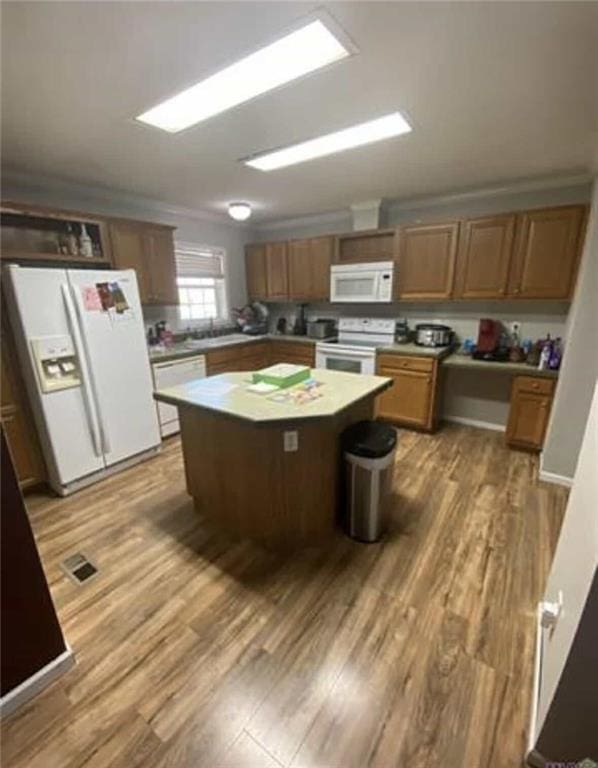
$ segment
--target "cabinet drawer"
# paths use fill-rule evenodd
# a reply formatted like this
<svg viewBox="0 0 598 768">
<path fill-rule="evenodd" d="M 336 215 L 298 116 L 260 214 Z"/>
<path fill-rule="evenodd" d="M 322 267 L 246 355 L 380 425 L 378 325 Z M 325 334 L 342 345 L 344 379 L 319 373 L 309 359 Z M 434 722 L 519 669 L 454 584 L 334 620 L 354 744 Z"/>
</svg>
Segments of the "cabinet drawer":
<svg viewBox="0 0 598 768">
<path fill-rule="evenodd" d="M 407 356 L 396 354 L 391 354 L 386 353 L 378 355 L 378 366 L 396 370 L 407 370 L 425 372 L 430 372 L 434 369 L 435 360 L 416 356 Z"/>
<path fill-rule="evenodd" d="M 545 395 L 552 395 L 555 387 L 555 380 L 529 376 L 518 376 L 515 380 L 514 384 L 516 392 L 526 392 Z"/>
</svg>

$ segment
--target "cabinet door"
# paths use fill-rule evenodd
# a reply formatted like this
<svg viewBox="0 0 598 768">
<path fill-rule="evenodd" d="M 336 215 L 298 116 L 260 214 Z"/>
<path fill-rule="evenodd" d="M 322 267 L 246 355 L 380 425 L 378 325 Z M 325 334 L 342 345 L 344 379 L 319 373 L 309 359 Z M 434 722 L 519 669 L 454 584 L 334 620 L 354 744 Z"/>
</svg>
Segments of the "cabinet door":
<svg viewBox="0 0 598 768">
<path fill-rule="evenodd" d="M 24 488 L 40 483 L 45 479 L 46 473 L 36 430 L 26 397 L 25 386 L 21 376 L 11 331 L 3 311 L 2 316 L 1 351 L 1 374 L 0 391 L 1 397 L 0 420 L 4 429 L 12 459 L 20 486 Z"/>
<path fill-rule="evenodd" d="M 314 238 L 310 240 L 310 253 L 311 261 L 312 279 L 310 299 L 330 301 L 330 272 L 334 251 L 334 238 L 329 236 Z"/>
<path fill-rule="evenodd" d="M 457 221 L 443 224 L 405 226 L 400 228 L 399 235 L 398 279 L 398 298 L 415 299 L 446 299 L 452 295 L 455 268 L 459 225 Z"/>
<path fill-rule="evenodd" d="M 287 242 L 281 242 L 279 243 L 267 243 L 265 252 L 266 266 L 266 275 L 267 297 L 274 300 L 287 300 L 289 295 L 287 253 Z"/>
<path fill-rule="evenodd" d="M 288 263 L 289 297 L 292 300 L 307 300 L 311 299 L 313 290 L 312 285 L 312 257 L 311 241 L 308 239 L 290 241 L 288 245 Z"/>
<path fill-rule="evenodd" d="M 585 212 L 585 207 L 580 205 L 529 211 L 518 216 L 516 242 L 512 268 L 509 281 L 509 293 L 513 296 L 523 298 L 542 298 L 567 299 L 572 295 L 580 250 L 580 243 Z"/>
<path fill-rule="evenodd" d="M 266 268 L 265 263 L 265 245 L 250 245 L 246 247 L 245 257 L 246 273 L 246 280 L 248 296 L 250 300 L 258 300 L 267 298 Z"/>
<path fill-rule="evenodd" d="M 141 304 L 150 303 L 152 291 L 146 251 L 147 246 L 143 234 L 143 228 L 133 224 L 112 222 L 110 226 L 110 230 L 112 249 L 112 256 L 115 269 L 134 269 L 137 275 Z"/>
<path fill-rule="evenodd" d="M 432 404 L 433 382 L 432 374 L 410 370 L 400 371 L 395 368 L 387 368 L 380 365 L 379 370 L 380 375 L 392 377 L 393 381 L 393 386 L 386 390 L 379 396 L 377 406 L 377 414 L 382 418 L 412 426 L 429 428 L 432 420 Z"/>
<path fill-rule="evenodd" d="M 506 295 L 515 228 L 515 214 L 474 219 L 463 222 L 461 227 L 458 257 L 455 296 L 461 298 L 502 298 Z"/>
<path fill-rule="evenodd" d="M 539 451 L 542 447 L 550 413 L 551 396 L 526 392 L 516 392 L 511 401 L 507 431 L 507 443 L 519 447 L 523 447 Z"/>
<path fill-rule="evenodd" d="M 176 283 L 176 266 L 173 234 L 172 230 L 159 228 L 148 228 L 144 230 L 145 252 L 148 257 L 149 280 L 150 284 L 150 300 L 152 304 L 173 305 L 178 305 L 178 293 Z"/>
</svg>

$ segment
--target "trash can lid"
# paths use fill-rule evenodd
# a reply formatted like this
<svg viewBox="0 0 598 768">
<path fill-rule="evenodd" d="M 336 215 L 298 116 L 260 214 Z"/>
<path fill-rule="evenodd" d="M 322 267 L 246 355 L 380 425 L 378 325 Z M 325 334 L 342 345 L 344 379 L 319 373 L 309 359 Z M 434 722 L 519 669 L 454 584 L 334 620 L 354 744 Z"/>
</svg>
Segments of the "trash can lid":
<svg viewBox="0 0 598 768">
<path fill-rule="evenodd" d="M 397 438 L 396 431 L 388 425 L 380 422 L 365 420 L 357 423 L 347 428 L 343 433 L 342 438 L 344 450 L 355 455 L 367 458 L 379 458 L 386 455 L 395 449 Z"/>
</svg>

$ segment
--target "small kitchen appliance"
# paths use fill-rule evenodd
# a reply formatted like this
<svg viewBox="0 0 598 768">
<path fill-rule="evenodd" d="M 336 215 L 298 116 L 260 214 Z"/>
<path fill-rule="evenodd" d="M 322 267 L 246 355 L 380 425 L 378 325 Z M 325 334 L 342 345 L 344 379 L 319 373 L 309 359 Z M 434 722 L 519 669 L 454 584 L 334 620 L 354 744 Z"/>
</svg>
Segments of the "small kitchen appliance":
<svg viewBox="0 0 598 768">
<path fill-rule="evenodd" d="M 453 333 L 451 328 L 445 325 L 426 323 L 416 325 L 415 334 L 415 343 L 420 346 L 433 347 L 440 347 L 449 346 L 452 342 Z"/>
<path fill-rule="evenodd" d="M 338 340 L 331 342 L 320 342 L 316 344 L 316 367 L 353 373 L 374 374 L 375 370 L 376 348 L 390 346 L 394 343 L 395 327 L 395 320 L 391 319 L 361 318 L 340 318 L 338 326 Z"/>
<path fill-rule="evenodd" d="M 501 341 L 502 327 L 500 321 L 487 318 L 480 319 L 478 335 L 476 347 L 472 355 L 473 359 L 492 361 L 507 361 L 509 353 L 506 346 L 501 346 Z"/>
<path fill-rule="evenodd" d="M 357 303 L 390 303 L 392 299 L 394 272 L 394 263 L 390 261 L 380 262 L 341 264 L 331 265 L 330 302 Z"/>
<path fill-rule="evenodd" d="M 307 320 L 307 336 L 310 338 L 322 340 L 335 335 L 335 325 L 334 320 L 330 319 Z"/>
</svg>

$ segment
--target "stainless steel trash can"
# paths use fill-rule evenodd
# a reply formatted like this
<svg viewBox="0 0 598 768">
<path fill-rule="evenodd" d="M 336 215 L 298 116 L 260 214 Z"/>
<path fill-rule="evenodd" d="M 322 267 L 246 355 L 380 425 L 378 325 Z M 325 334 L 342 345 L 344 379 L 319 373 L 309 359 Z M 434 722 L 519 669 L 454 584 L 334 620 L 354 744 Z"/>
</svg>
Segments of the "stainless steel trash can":
<svg viewBox="0 0 598 768">
<path fill-rule="evenodd" d="M 393 470 L 397 439 L 396 431 L 388 425 L 373 421 L 362 421 L 348 428 L 343 434 L 343 444 L 346 479 L 346 526 L 349 536 L 363 542 L 375 542 L 382 536 L 387 527 L 391 498 Z"/>
</svg>

